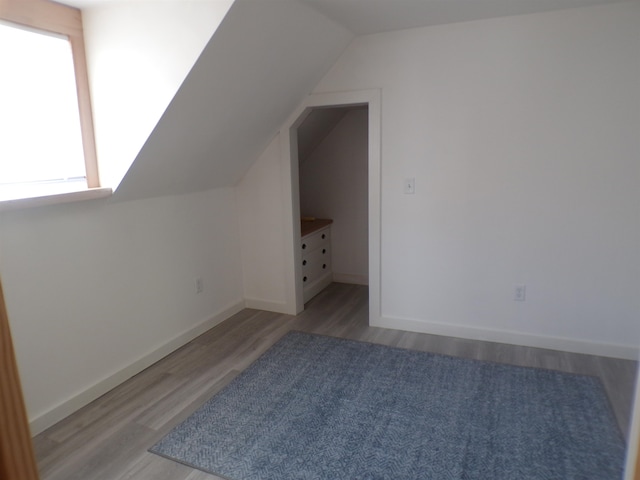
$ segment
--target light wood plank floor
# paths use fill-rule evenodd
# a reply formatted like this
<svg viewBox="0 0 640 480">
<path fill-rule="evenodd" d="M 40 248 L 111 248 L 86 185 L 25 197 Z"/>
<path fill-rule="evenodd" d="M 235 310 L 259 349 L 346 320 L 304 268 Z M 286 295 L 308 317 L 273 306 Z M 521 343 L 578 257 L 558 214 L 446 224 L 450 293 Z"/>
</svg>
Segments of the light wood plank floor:
<svg viewBox="0 0 640 480">
<path fill-rule="evenodd" d="M 292 329 L 456 356 L 526 366 L 540 367 L 596 376 L 602 378 L 623 433 L 627 433 L 637 366 L 636 362 L 532 348 L 368 327 L 367 287 L 334 284 L 310 301 L 302 315 L 291 316 L 246 309 L 209 331 L 33 439 L 42 480 L 210 480 L 218 478 L 148 453 L 147 449 L 229 382 L 283 335 Z"/>
</svg>

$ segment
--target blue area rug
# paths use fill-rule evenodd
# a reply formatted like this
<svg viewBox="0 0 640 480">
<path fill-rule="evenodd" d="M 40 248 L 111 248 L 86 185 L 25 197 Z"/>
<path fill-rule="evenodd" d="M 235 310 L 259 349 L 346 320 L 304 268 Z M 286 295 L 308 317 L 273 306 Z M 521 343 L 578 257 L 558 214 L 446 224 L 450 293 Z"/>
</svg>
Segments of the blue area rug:
<svg viewBox="0 0 640 480">
<path fill-rule="evenodd" d="M 245 371 L 152 448 L 152 452 L 215 475 L 234 480 L 325 480 L 386 479 L 571 480 L 618 480 L 622 478 L 625 446 L 601 383 L 598 378 L 468 360 L 291 331 Z"/>
</svg>

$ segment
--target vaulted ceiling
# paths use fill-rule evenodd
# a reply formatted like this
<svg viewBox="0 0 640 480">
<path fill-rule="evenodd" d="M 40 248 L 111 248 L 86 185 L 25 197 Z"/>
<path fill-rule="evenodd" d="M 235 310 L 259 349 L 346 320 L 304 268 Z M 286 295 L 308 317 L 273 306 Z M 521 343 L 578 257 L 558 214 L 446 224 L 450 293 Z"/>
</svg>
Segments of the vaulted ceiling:
<svg viewBox="0 0 640 480">
<path fill-rule="evenodd" d="M 116 199 L 132 199 L 183 193 L 236 184 L 242 177 L 295 108 L 320 80 L 355 36 L 391 30 L 614 2 L 619 0 L 268 0 L 235 0 L 148 137 L 140 139 L 140 148 L 116 192 Z M 108 4 L 111 0 L 69 0 L 65 2 L 86 9 Z"/>
</svg>

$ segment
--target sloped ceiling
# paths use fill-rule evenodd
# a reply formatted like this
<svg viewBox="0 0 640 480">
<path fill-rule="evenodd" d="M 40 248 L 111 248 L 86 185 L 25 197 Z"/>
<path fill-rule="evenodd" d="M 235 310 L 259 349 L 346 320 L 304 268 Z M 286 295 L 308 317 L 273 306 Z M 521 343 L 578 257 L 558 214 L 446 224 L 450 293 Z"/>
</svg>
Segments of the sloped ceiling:
<svg viewBox="0 0 640 480">
<path fill-rule="evenodd" d="M 310 7 L 293 0 L 236 0 L 163 115 L 115 193 L 115 199 L 133 199 L 185 193 L 236 184 L 275 134 L 290 113 L 312 89 L 353 38 L 352 33 Z"/>
<path fill-rule="evenodd" d="M 378 33 L 388 31 L 435 25 L 533 13 L 624 1 L 625 0 L 365 0 L 298 0 L 313 7 L 346 27 L 358 35 Z"/>
<path fill-rule="evenodd" d="M 102 185 L 116 189 L 160 119 L 233 3 L 233 0 L 180 1 L 144 2 L 137 1 L 101 2 L 94 0 L 82 12 L 100 176 Z"/>
<path fill-rule="evenodd" d="M 236 0 L 139 152 L 115 193 L 115 198 L 124 200 L 185 193 L 236 184 L 259 155 L 291 112 L 313 88 L 356 34 L 367 34 L 391 30 L 512 15 L 614 2 L 618 0 L 368 0 Z M 82 8 L 109 3 L 110 0 L 62 0 Z M 131 163 L 133 157 L 122 160 Z"/>
<path fill-rule="evenodd" d="M 303 163 L 314 150 L 342 119 L 350 109 L 352 107 L 337 107 L 335 108 L 316 108 L 311 111 L 297 129 L 298 157 L 299 162 Z"/>
</svg>

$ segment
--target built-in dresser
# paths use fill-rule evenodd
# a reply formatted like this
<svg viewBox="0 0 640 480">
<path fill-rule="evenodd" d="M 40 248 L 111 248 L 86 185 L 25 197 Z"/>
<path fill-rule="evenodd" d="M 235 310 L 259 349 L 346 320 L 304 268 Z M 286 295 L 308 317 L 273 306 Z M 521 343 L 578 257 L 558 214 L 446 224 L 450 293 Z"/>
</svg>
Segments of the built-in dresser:
<svg viewBox="0 0 640 480">
<path fill-rule="evenodd" d="M 305 303 L 329 285 L 332 280 L 331 255 L 331 228 L 332 220 L 328 219 L 303 219 L 301 222 L 301 237 L 303 298 Z"/>
</svg>

